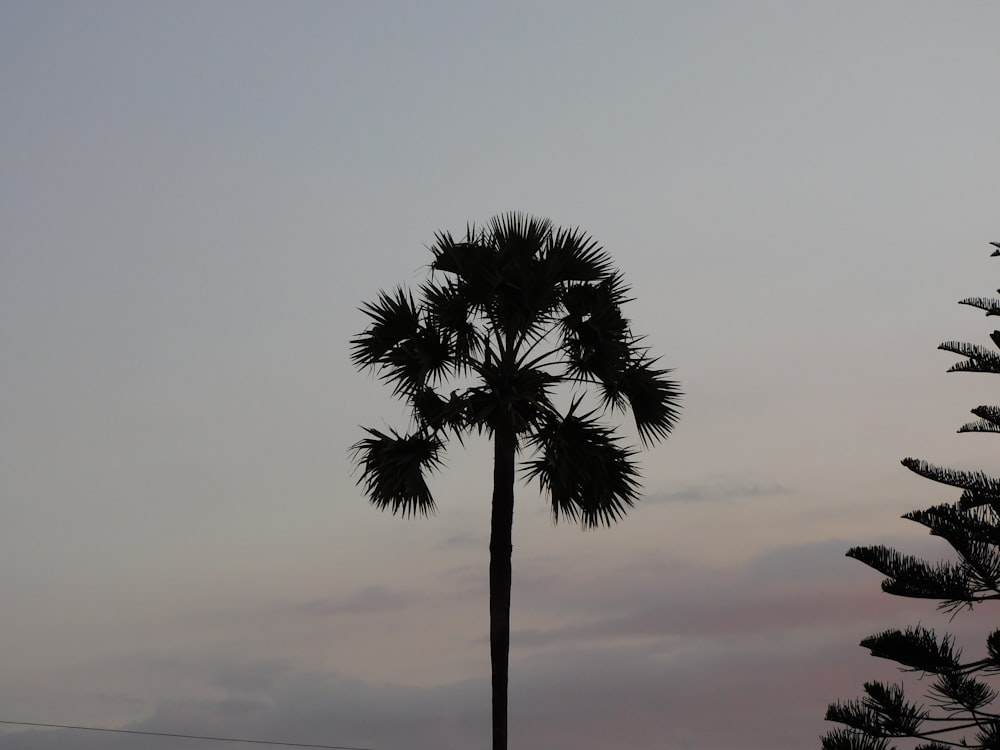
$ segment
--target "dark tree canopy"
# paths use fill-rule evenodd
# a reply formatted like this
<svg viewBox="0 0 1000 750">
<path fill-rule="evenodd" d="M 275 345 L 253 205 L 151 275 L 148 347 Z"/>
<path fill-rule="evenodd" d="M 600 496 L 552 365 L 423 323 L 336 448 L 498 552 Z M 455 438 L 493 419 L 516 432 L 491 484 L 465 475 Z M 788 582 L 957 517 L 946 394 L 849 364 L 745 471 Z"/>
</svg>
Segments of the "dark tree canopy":
<svg viewBox="0 0 1000 750">
<path fill-rule="evenodd" d="M 604 410 L 631 411 L 642 442 L 648 445 L 667 437 L 677 421 L 680 392 L 669 371 L 658 366 L 622 311 L 630 293 L 607 252 L 579 229 L 557 229 L 547 220 L 512 213 L 495 217 L 485 228 L 469 226 L 461 240 L 446 232 L 438 233 L 431 248 L 430 279 L 414 294 L 400 287 L 361 307 L 371 323 L 351 342 L 352 361 L 360 369 L 372 368 L 412 409 L 414 429 L 406 435 L 372 428 L 353 448 L 366 494 L 378 507 L 406 515 L 426 515 L 436 508 L 425 477 L 440 465 L 440 454 L 450 438 L 511 428 L 517 451 L 529 450 L 532 457 L 522 465 L 523 476 L 537 481 L 550 498 L 553 518 L 579 521 L 589 527 L 609 524 L 622 516 L 638 497 L 639 483 L 634 450 L 623 445 L 614 428 L 601 422 Z M 571 385 L 576 395 L 567 409 L 559 410 L 553 395 L 559 385 Z M 600 408 L 583 408 L 582 393 L 587 386 L 595 389 Z"/>
<path fill-rule="evenodd" d="M 998 692 L 990 681 L 1000 670 L 1000 628 L 988 634 L 983 655 L 967 659 L 953 637 L 918 625 L 901 630 L 887 630 L 865 638 L 860 644 L 875 656 L 897 662 L 902 670 L 918 673 L 922 679 L 913 684 L 924 691 L 924 701 L 910 699 L 905 684 L 864 683 L 864 698 L 830 704 L 825 718 L 843 725 L 822 737 L 823 750 L 888 750 L 899 747 L 934 750 L 958 747 L 995 750 L 1000 748 L 1000 714 L 994 704 Z M 905 458 L 902 465 L 918 475 L 962 491 L 957 501 L 905 514 L 904 518 L 922 525 L 953 547 L 955 560 L 929 562 L 884 546 L 853 547 L 847 554 L 886 575 L 881 589 L 893 595 L 937 600 L 940 609 L 954 614 L 983 602 L 1000 599 L 1000 480 L 983 472 L 944 468 L 919 459 Z M 1000 373 L 1000 330 L 991 333 L 993 347 L 950 341 L 938 347 L 963 357 L 948 372 Z M 959 427 L 958 433 L 1000 433 L 1000 406 L 978 406 L 971 411 L 978 418 Z M 973 297 L 960 302 L 984 310 L 987 316 L 1000 315 L 1000 298 Z M 908 742 L 902 747 L 891 742 L 899 738 Z M 992 256 L 1000 256 L 1000 243 L 990 243 L 997 247 Z"/>
</svg>

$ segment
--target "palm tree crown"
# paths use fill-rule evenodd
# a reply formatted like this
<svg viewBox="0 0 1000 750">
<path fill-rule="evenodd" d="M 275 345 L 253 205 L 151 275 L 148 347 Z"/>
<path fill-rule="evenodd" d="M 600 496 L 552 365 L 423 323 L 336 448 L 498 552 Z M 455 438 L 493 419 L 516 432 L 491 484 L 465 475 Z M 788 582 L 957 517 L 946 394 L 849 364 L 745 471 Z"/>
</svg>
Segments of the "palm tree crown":
<svg viewBox="0 0 1000 750">
<path fill-rule="evenodd" d="M 621 310 L 629 291 L 606 252 L 582 231 L 555 228 L 549 220 L 512 213 L 494 217 L 484 229 L 468 226 L 464 238 L 456 241 L 449 232 L 437 233 L 431 249 L 430 280 L 420 287 L 418 299 L 400 287 L 361 307 L 371 324 L 351 342 L 352 362 L 360 369 L 372 368 L 412 407 L 415 429 L 408 435 L 371 429 L 353 448 L 362 486 L 373 504 L 403 515 L 428 514 L 435 508 L 425 475 L 440 465 L 440 455 L 450 435 L 459 438 L 471 430 L 491 436 L 509 429 L 517 452 L 529 447 L 534 455 L 523 466 L 526 477 L 537 480 L 551 500 L 553 519 L 564 517 L 592 527 L 616 521 L 638 498 L 639 476 L 633 450 L 623 445 L 614 429 L 599 422 L 602 410 L 630 408 L 645 446 L 667 437 L 678 419 L 680 390 L 633 333 Z M 561 412 L 552 399 L 555 387 L 566 383 L 576 387 L 569 408 Z M 602 409 L 584 409 L 579 386 L 596 386 Z M 445 391 L 457 382 L 472 384 Z"/>
</svg>

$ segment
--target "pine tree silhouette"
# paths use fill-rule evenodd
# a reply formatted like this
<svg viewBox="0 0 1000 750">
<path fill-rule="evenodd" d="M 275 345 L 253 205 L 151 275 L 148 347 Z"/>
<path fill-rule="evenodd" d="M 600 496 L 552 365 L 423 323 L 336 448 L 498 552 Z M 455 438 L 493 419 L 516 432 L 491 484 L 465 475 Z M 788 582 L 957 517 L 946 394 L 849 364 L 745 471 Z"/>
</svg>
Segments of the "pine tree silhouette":
<svg viewBox="0 0 1000 750">
<path fill-rule="evenodd" d="M 985 657 L 965 660 L 953 636 L 918 626 L 888 630 L 870 636 L 860 643 L 875 656 L 898 662 L 903 670 L 921 673 L 925 704 L 908 699 L 905 684 L 865 683 L 863 698 L 830 704 L 825 719 L 844 725 L 822 736 L 823 750 L 891 750 L 891 739 L 907 739 L 914 750 L 945 750 L 956 747 L 1000 750 L 1000 716 L 993 704 L 999 693 L 986 679 L 1000 672 L 1000 628 L 987 636 Z M 939 600 L 939 609 L 953 614 L 988 600 L 1000 599 L 1000 480 L 984 473 L 946 468 L 909 457 L 901 463 L 919 476 L 962 490 L 958 501 L 904 514 L 904 518 L 920 524 L 952 545 L 957 560 L 932 563 L 884 546 L 853 547 L 846 554 L 885 574 L 882 590 L 893 595 Z M 990 334 L 995 348 L 955 341 L 944 342 L 939 348 L 963 356 L 948 372 L 1000 373 L 1000 330 Z M 1000 432 L 1000 406 L 978 406 L 971 411 L 979 419 L 964 424 L 957 432 Z M 959 302 L 985 311 L 987 316 L 1000 315 L 1000 298 L 966 298 Z M 993 257 L 1000 256 L 1000 243 L 994 243 Z"/>
</svg>

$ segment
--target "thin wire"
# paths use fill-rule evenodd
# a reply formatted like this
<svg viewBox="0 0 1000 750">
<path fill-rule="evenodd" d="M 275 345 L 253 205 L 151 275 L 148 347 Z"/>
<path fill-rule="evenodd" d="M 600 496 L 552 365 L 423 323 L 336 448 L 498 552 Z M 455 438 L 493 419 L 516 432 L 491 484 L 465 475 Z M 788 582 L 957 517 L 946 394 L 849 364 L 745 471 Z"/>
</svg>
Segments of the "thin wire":
<svg viewBox="0 0 1000 750">
<path fill-rule="evenodd" d="M 285 742 L 189 735 L 185 734 L 146 731 L 103 728 L 16 721 L 0 720 L 1 724 L 89 731 L 130 734 L 134 735 L 157 736 L 176 738 L 264 745 L 303 748 L 311 748 L 325 750 L 373 750 L 369 748 Z"/>
</svg>

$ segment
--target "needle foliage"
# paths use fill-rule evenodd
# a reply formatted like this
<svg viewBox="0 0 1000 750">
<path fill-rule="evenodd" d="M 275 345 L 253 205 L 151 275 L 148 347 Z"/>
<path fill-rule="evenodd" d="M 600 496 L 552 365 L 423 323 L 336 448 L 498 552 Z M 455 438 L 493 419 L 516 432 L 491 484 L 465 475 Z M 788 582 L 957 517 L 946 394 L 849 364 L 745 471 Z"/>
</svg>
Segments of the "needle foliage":
<svg viewBox="0 0 1000 750">
<path fill-rule="evenodd" d="M 821 737 L 823 750 L 892 750 L 903 747 L 919 750 L 944 750 L 957 747 L 990 750 L 1000 749 L 1000 714 L 994 704 L 998 694 L 992 683 L 1000 668 L 1000 628 L 987 635 L 984 652 L 978 658 L 966 658 L 951 634 L 940 635 L 932 629 L 916 626 L 904 630 L 892 629 L 869 636 L 860 643 L 875 656 L 896 662 L 902 670 L 922 675 L 910 686 L 922 689 L 923 696 L 910 698 L 905 684 L 864 683 L 864 697 L 830 704 L 825 719 L 842 725 Z M 905 514 L 903 518 L 925 526 L 931 534 L 946 540 L 954 550 L 954 560 L 929 562 L 885 546 L 854 547 L 846 553 L 883 574 L 882 590 L 893 595 L 936 600 L 940 609 L 953 614 L 988 601 L 1000 599 L 1000 479 L 983 472 L 947 468 L 908 457 L 901 464 L 918 475 L 961 491 L 956 501 Z M 949 341 L 938 348 L 963 357 L 948 370 L 952 372 L 1000 373 L 1000 330 L 990 335 L 992 346 Z M 1000 433 L 1000 406 L 978 406 L 971 411 L 978 419 L 960 426 L 958 433 Z M 982 310 L 989 316 L 1000 315 L 1000 298 L 972 297 L 960 302 Z M 994 243 L 993 256 L 1000 256 L 1000 243 Z"/>
</svg>

